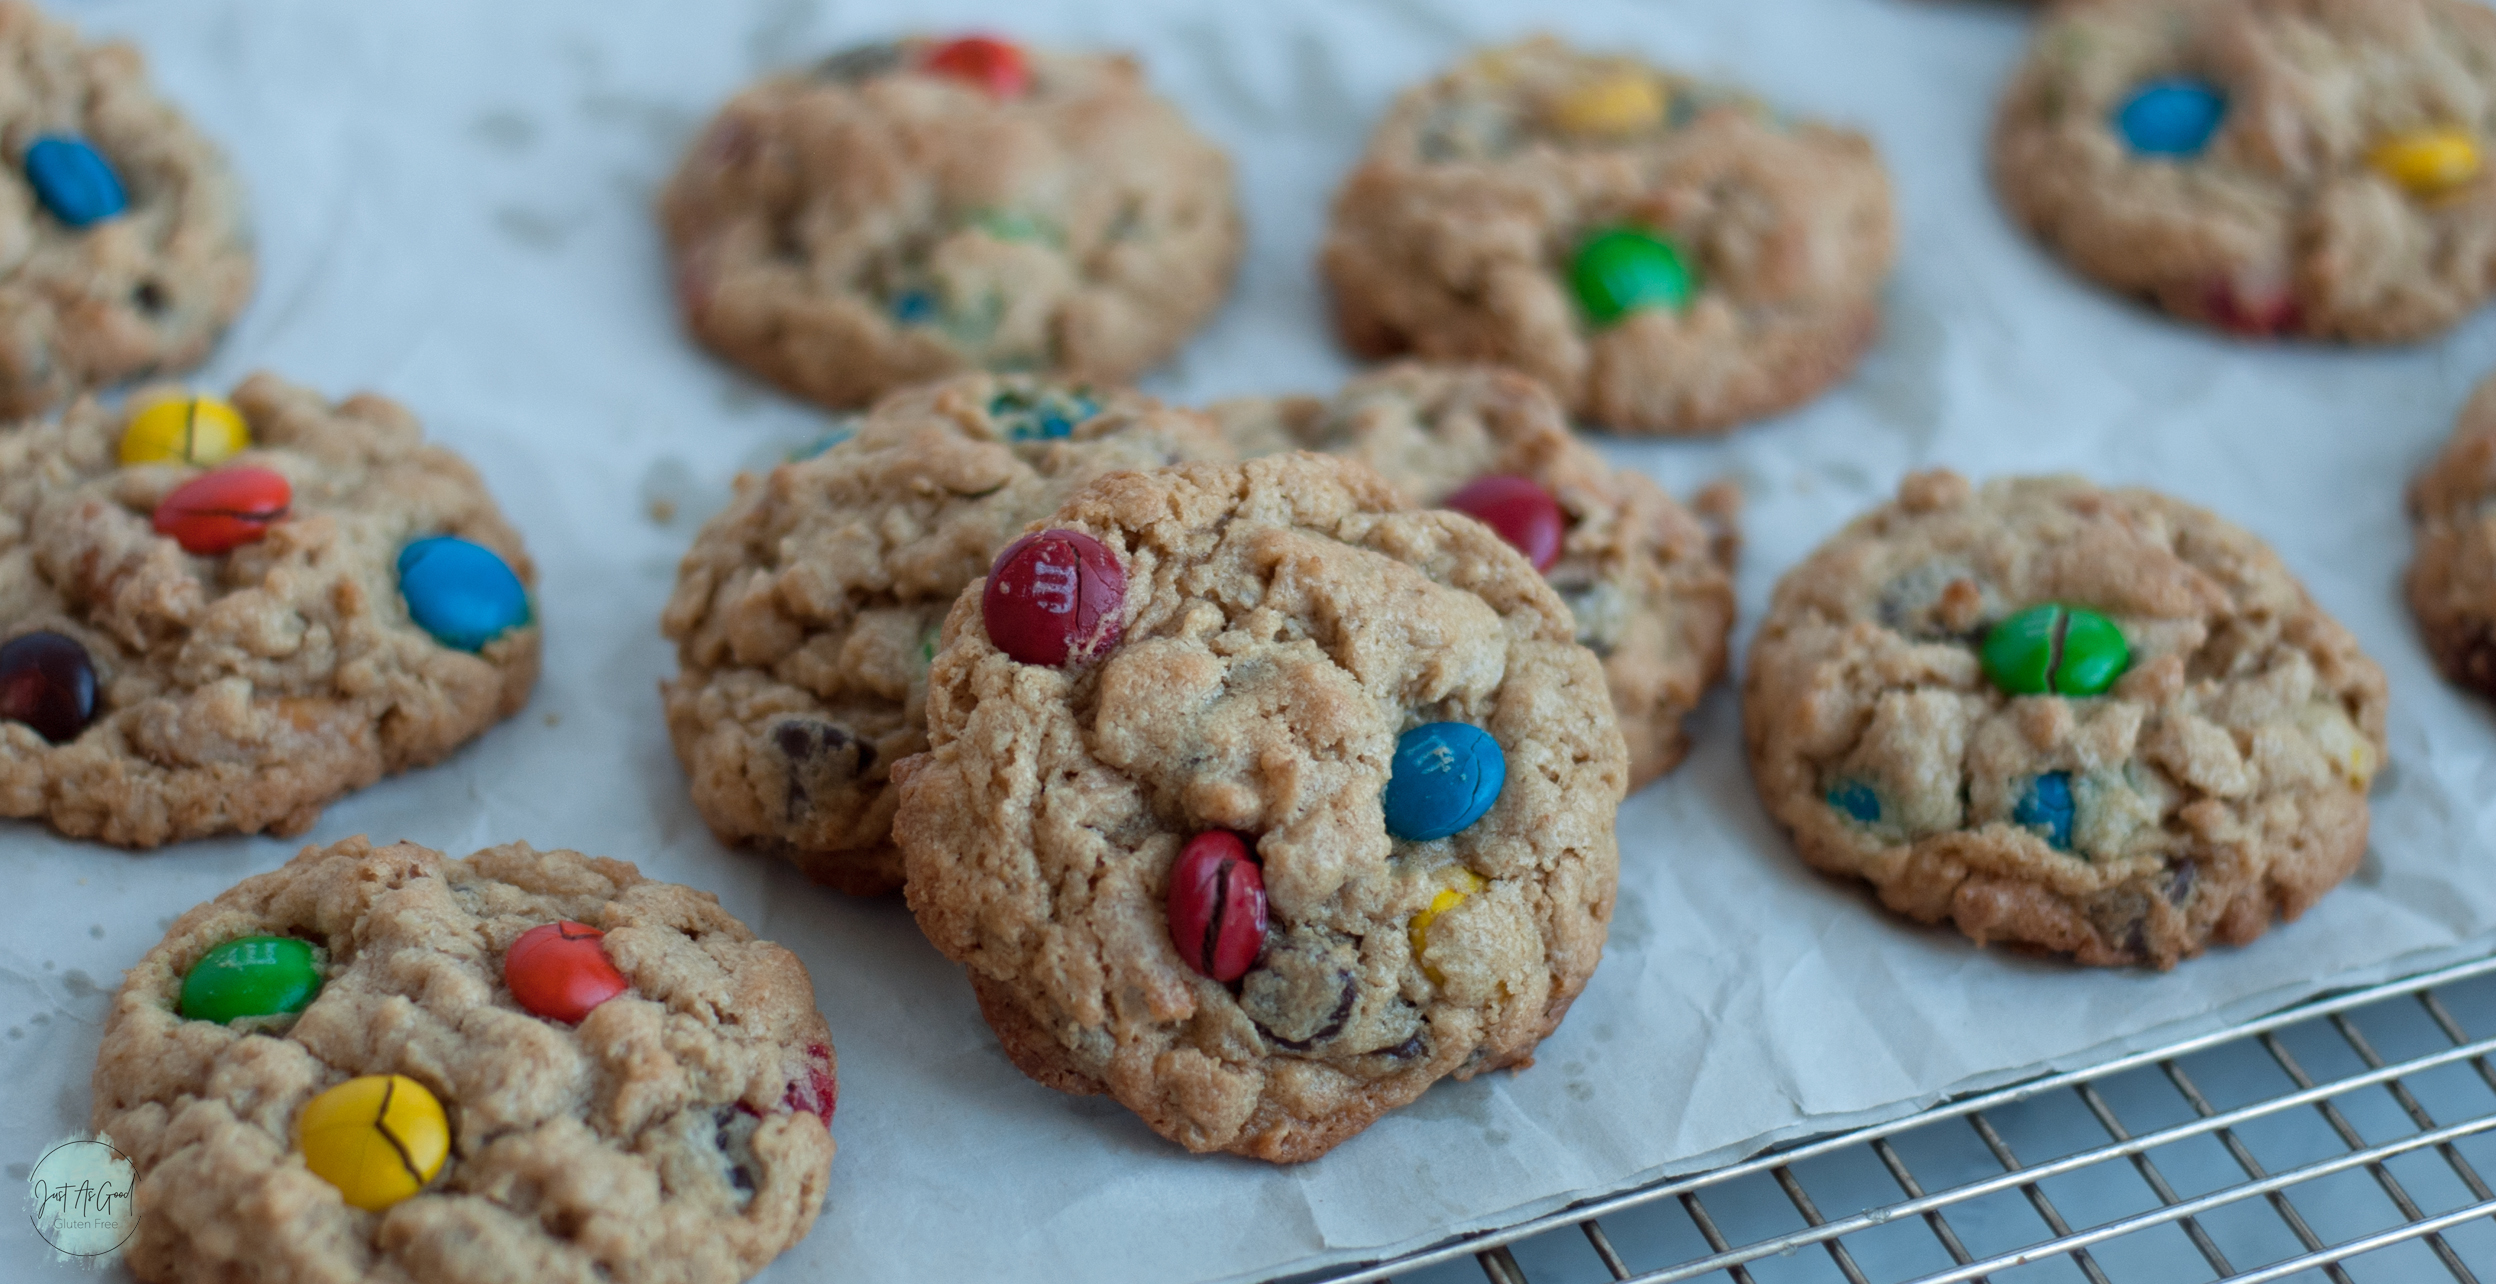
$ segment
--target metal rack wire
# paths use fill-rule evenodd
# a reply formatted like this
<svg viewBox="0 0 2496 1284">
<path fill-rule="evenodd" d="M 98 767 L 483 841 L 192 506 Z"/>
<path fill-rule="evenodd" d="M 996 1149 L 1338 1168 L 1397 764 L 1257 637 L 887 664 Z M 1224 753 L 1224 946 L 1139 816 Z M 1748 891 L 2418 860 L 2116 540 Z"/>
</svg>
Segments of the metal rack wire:
<svg viewBox="0 0 2496 1284">
<path fill-rule="evenodd" d="M 2099 1065 L 1954 1100 L 1894 1122 L 1795 1144 L 1713 1171 L 1656 1183 L 1392 1260 L 1310 1277 L 1333 1284 L 1459 1284 L 1478 1271 L 1495 1284 L 1715 1279 L 1747 1284 L 2070 1280 L 2395 1281 L 2496 1279 L 2496 1197 L 2482 1173 L 2496 1169 L 2496 957 L 2305 1003 L 2249 1023 Z"/>
</svg>

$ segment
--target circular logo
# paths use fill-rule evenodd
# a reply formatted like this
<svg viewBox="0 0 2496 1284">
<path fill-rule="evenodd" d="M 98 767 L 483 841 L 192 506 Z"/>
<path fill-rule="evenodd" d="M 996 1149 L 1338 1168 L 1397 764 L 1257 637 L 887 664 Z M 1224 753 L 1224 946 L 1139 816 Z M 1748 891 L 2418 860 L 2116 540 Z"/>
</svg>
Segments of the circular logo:
<svg viewBox="0 0 2496 1284">
<path fill-rule="evenodd" d="M 70 1139 L 54 1146 L 33 1166 L 29 1180 L 30 1217 L 36 1230 L 63 1258 L 94 1259 L 118 1250 L 132 1235 L 136 1223 L 131 1200 L 136 1177 L 131 1161 L 105 1140 Z"/>
</svg>

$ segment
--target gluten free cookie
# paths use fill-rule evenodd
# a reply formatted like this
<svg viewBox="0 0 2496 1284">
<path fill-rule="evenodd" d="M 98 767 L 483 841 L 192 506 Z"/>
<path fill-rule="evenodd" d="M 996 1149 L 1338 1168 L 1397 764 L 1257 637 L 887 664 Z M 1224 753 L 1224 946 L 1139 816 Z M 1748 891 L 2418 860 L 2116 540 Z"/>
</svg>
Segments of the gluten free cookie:
<svg viewBox="0 0 2496 1284">
<path fill-rule="evenodd" d="M 1991 149 L 1995 183 L 2013 213 L 2080 273 L 2191 321 L 2239 333 L 2380 342 L 2414 339 L 2446 329 L 2483 302 L 2496 278 L 2496 186 L 2483 156 L 2496 115 L 2496 14 L 2468 0 L 2078 0 L 2048 12 L 2000 108 Z"/>
<path fill-rule="evenodd" d="M 1659 70 L 1628 57 L 1588 54 L 1546 37 L 1482 52 L 1397 99 L 1336 201 L 1322 260 L 1343 341 L 1361 356 L 1505 363 L 1546 382 L 1572 414 L 1623 432 L 1708 434 L 1803 403 L 1848 373 L 1878 327 L 1878 292 L 1895 256 L 1890 184 L 1869 140 L 1857 132 L 1782 117 L 1746 93 Z"/>
<path fill-rule="evenodd" d="M 973 369 L 1054 371 L 1078 380 L 1124 382 L 1163 360 L 1204 321 L 1225 294 L 1244 239 L 1228 159 L 1146 86 L 1143 68 L 1126 56 L 1033 49 L 981 36 L 945 41 L 918 39 L 846 49 L 803 72 L 766 79 L 735 97 L 701 133 L 661 199 L 680 306 L 690 330 L 718 355 L 796 394 L 837 408 L 859 406 L 906 384 Z"/>
<path fill-rule="evenodd" d="M 0 419 L 35 414 L 79 390 L 198 363 L 247 299 L 255 273 L 239 186 L 216 147 L 148 85 L 141 55 L 126 43 L 83 44 L 71 27 L 48 19 L 29 4 L 0 3 L 0 151 L 9 172 L 0 178 Z"/>
<path fill-rule="evenodd" d="M 1493 530 L 1450 513 L 1417 511 L 1365 465 L 1296 453 L 1231 465 L 1200 463 L 1101 478 L 1010 547 L 950 611 L 928 690 L 929 749 L 897 772 L 909 906 L 936 947 L 967 967 L 983 1013 L 1018 1068 L 1068 1093 L 1108 1093 L 1173 1142 L 1281 1162 L 1314 1159 L 1441 1079 L 1526 1063 L 1598 963 L 1616 893 L 1615 818 L 1627 765 L 1600 669 L 1552 587 Z"/>
<path fill-rule="evenodd" d="M 1979 943 L 2004 942 L 2070 955 L 2084 964 L 2170 966 L 2214 943 L 2243 944 L 2308 908 L 2354 869 L 2366 848 L 2368 785 L 2384 761 L 2385 676 L 2262 543 L 2207 511 L 2143 489 L 2102 489 L 2075 477 L 2003 479 L 1978 487 L 1940 470 L 1907 478 L 1896 500 L 1854 521 L 1782 580 L 1751 652 L 1744 701 L 1752 768 L 1761 799 L 1814 867 L 1870 881 L 1884 905 L 1923 922 L 1950 922 Z"/>
<path fill-rule="evenodd" d="M 0 816 L 43 819 L 65 834 L 138 849 L 223 832 L 301 834 L 335 798 L 398 771 L 435 762 L 523 706 L 538 674 L 540 642 L 528 592 L 535 574 L 516 534 L 467 462 L 433 444 L 401 405 L 367 393 L 337 403 L 260 373 L 222 399 L 163 389 L 136 393 L 120 412 L 81 399 L 59 420 L 0 432 Z"/>
<path fill-rule="evenodd" d="M 2496 379 L 2483 383 L 2461 414 L 2452 438 L 2441 453 L 2414 479 L 2407 495 L 2416 549 L 2406 582 L 2408 600 L 2431 654 L 2448 680 L 2496 700 Z"/>
<path fill-rule="evenodd" d="M 720 909 L 711 894 L 643 878 L 629 863 L 511 844 L 457 859 L 408 843 L 376 847 L 360 837 L 302 854 L 188 912 L 126 976 L 106 1022 L 93 1083 L 93 1125 L 135 1164 L 133 1273 L 154 1284 L 260 1279 L 335 1281 L 743 1280 L 804 1236 L 823 1203 L 834 1146 L 825 1127 L 838 1096 L 834 1054 L 803 965 Z"/>
<path fill-rule="evenodd" d="M 662 685 L 669 730 L 699 811 L 722 841 L 782 854 L 816 880 L 855 894 L 889 893 L 902 883 L 901 855 L 891 842 L 893 764 L 926 747 L 924 702 L 940 624 L 955 598 L 1027 523 L 1048 513 L 1078 486 L 1106 473 L 1231 455 L 1212 421 L 1120 389 L 975 373 L 897 394 L 833 434 L 839 442 L 815 457 L 739 478 L 736 498 L 696 536 L 661 624 L 678 649 L 680 674 Z"/>
<path fill-rule="evenodd" d="M 1730 571 L 1738 548 L 1738 495 L 1727 485 L 1712 486 L 1684 508 L 1641 473 L 1615 469 L 1571 433 L 1558 402 L 1535 381 L 1498 368 L 1406 365 L 1354 380 L 1329 401 L 1306 397 L 1240 399 L 1210 408 L 1245 455 L 1308 449 L 1360 459 L 1419 505 L 1452 508 L 1488 522 L 1540 569 L 1571 611 L 1578 641 L 1600 656 L 1630 755 L 1630 788 L 1637 788 L 1676 766 L 1689 747 L 1682 723 L 1724 672 L 1735 610 Z"/>
</svg>

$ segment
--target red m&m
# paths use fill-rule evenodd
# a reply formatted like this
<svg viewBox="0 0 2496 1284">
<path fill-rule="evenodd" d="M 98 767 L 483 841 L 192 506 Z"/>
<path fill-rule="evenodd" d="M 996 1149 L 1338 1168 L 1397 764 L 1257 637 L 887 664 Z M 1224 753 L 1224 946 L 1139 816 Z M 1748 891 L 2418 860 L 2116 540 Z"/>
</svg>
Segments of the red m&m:
<svg viewBox="0 0 2496 1284">
<path fill-rule="evenodd" d="M 789 1110 L 811 1112 L 828 1123 L 833 1115 L 837 1100 L 837 1080 L 832 1049 L 827 1044 L 809 1044 L 806 1053 L 806 1069 L 803 1076 L 792 1081 L 784 1094 L 783 1107 Z"/>
<path fill-rule="evenodd" d="M 1226 985 L 1248 973 L 1262 951 L 1268 928 L 1267 901 L 1262 871 L 1239 834 L 1218 830 L 1197 834 L 1183 849 L 1172 869 L 1168 898 L 1168 920 L 1173 943 L 1191 968 Z"/>
<path fill-rule="evenodd" d="M 630 983 L 606 957 L 602 944 L 603 932 L 582 923 L 567 920 L 535 927 L 522 934 L 506 951 L 503 980 L 521 1006 L 536 1015 L 568 1023 L 578 1023 L 596 1007 L 630 988 Z"/>
<path fill-rule="evenodd" d="M 1493 476 L 1479 479 L 1444 499 L 1440 506 L 1467 514 L 1489 526 L 1528 558 L 1538 572 L 1547 571 L 1559 558 L 1566 527 L 1565 517 L 1555 498 L 1539 484 L 1522 476 Z"/>
<path fill-rule="evenodd" d="M 984 36 L 968 36 L 939 45 L 927 55 L 924 66 L 930 71 L 978 84 L 998 98 L 1018 97 L 1029 88 L 1029 70 L 1021 50 L 1011 43 Z"/>
<path fill-rule="evenodd" d="M 982 593 L 982 617 L 992 643 L 1018 662 L 1052 667 L 1092 660 L 1115 646 L 1121 635 L 1126 578 L 1118 559 L 1098 540 L 1076 531 L 1050 530 L 1026 536 L 1007 546 L 994 561 Z"/>
<path fill-rule="evenodd" d="M 95 717 L 98 687 L 96 671 L 83 645 L 58 632 L 38 631 L 15 638 L 0 647 L 0 720 L 18 721 L 30 727 L 49 742 L 60 744 L 76 739 Z"/>
<path fill-rule="evenodd" d="M 209 472 L 177 488 L 158 504 L 152 519 L 157 533 L 174 538 L 186 552 L 202 555 L 221 554 L 264 537 L 269 528 L 287 516 L 291 502 L 291 486 L 284 476 L 267 468 L 237 467 Z"/>
</svg>

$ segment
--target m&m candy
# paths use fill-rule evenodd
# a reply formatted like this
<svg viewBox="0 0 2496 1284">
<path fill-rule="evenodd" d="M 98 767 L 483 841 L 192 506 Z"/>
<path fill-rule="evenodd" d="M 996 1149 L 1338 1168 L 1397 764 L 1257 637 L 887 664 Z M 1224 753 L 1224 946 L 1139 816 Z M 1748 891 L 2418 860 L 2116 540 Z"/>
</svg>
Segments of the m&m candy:
<svg viewBox="0 0 2496 1284">
<path fill-rule="evenodd" d="M 24 165 L 25 175 L 45 209 L 64 224 L 79 229 L 122 213 L 128 204 L 125 188 L 111 164 L 85 140 L 71 135 L 48 135 L 37 139 L 25 150 Z"/>
<path fill-rule="evenodd" d="M 1544 115 L 1551 126 L 1561 132 L 1579 135 L 1630 135 L 1650 129 L 1665 120 L 1668 97 L 1654 76 L 1622 72 L 1583 83 L 1552 100 Z"/>
<path fill-rule="evenodd" d="M 836 1108 L 838 1087 L 833 1050 L 828 1044 L 812 1043 L 806 1048 L 804 1072 L 792 1080 L 784 1093 L 782 1104 L 787 1110 L 810 1112 L 828 1124 Z"/>
<path fill-rule="evenodd" d="M 2477 177 L 2482 165 L 2481 149 L 2468 130 L 2438 129 L 2403 134 L 2383 141 L 2371 152 L 2369 160 L 2376 169 L 2415 197 L 2434 198 L 2468 184 Z"/>
<path fill-rule="evenodd" d="M 503 972 L 505 983 L 521 1006 L 535 1015 L 568 1023 L 578 1023 L 596 1007 L 630 988 L 630 982 L 615 968 L 603 949 L 603 932 L 585 924 L 566 920 L 534 927 L 523 933 L 506 951 Z"/>
<path fill-rule="evenodd" d="M 56 745 L 73 740 L 94 720 L 99 683 L 86 649 L 75 640 L 57 632 L 39 631 L 19 636 L 0 647 L 0 719 L 22 723 Z"/>
<path fill-rule="evenodd" d="M 996 557 L 982 592 L 982 618 L 992 643 L 1019 663 L 1054 667 L 1093 660 L 1115 646 L 1124 628 L 1120 617 L 1126 586 L 1125 570 L 1108 548 L 1089 535 L 1070 530 L 1048 530 L 1025 536 L 1009 545 Z"/>
<path fill-rule="evenodd" d="M 1062 439 L 1070 436 L 1076 426 L 1100 413 L 1099 402 L 1080 392 L 1069 393 L 1050 389 L 1035 393 L 1007 390 L 993 397 L 988 408 L 990 419 L 1012 440 Z"/>
<path fill-rule="evenodd" d="M 2043 773 L 2029 781 L 2014 806 L 2013 819 L 2015 824 L 2039 833 L 2055 850 L 2071 849 L 2076 809 L 2070 774 L 2064 771 Z"/>
<path fill-rule="evenodd" d="M 298 1143 L 308 1169 L 337 1188 L 348 1205 L 367 1211 L 381 1211 L 419 1192 L 441 1169 L 451 1149 L 448 1122 L 441 1103 L 422 1084 L 402 1074 L 358 1076 L 323 1092 L 306 1105 L 297 1124 Z"/>
<path fill-rule="evenodd" d="M 2226 101 L 2218 90 L 2203 80 L 2185 77 L 2155 79 L 2142 85 L 2117 111 L 2115 124 L 2133 151 L 2152 156 L 2188 158 L 2201 154 L 2225 117 Z"/>
<path fill-rule="evenodd" d="M 1984 674 L 1997 688 L 2010 695 L 2050 694 L 2081 697 L 2096 696 L 2111 688 L 2130 666 L 2130 649 L 2119 628 L 2104 615 L 2082 608 L 2049 603 L 2021 610 L 1989 629 L 1982 642 L 1979 657 Z"/>
<path fill-rule="evenodd" d="M 1414 842 L 1430 841 L 1460 832 L 1480 819 L 1496 801 L 1504 785 L 1505 759 L 1499 743 L 1481 728 L 1466 723 L 1438 722 L 1411 728 L 1399 737 L 1383 802 L 1385 825 L 1393 837 Z"/>
<path fill-rule="evenodd" d="M 1170 935 L 1183 960 L 1199 973 L 1226 984 L 1239 979 L 1256 963 L 1268 931 L 1268 908 L 1262 870 L 1245 841 L 1235 833 L 1217 830 L 1198 834 L 1187 843 L 1172 866 L 1167 902 Z"/>
<path fill-rule="evenodd" d="M 1011 43 L 984 36 L 970 36 L 943 43 L 929 52 L 924 63 L 926 70 L 979 85 L 998 98 L 1016 98 L 1028 90 L 1030 79 L 1029 70 L 1022 51 Z"/>
<path fill-rule="evenodd" d="M 166 462 L 206 466 L 222 462 L 251 445 L 251 436 L 242 415 L 228 402 L 210 396 L 164 399 L 141 410 L 131 418 L 120 443 L 119 458 L 124 466 Z"/>
<path fill-rule="evenodd" d="M 475 652 L 510 629 L 526 624 L 531 617 L 527 594 L 518 577 L 497 553 L 479 544 L 449 535 L 416 540 L 403 549 L 396 563 L 402 592 L 413 620 L 447 648 Z"/>
<path fill-rule="evenodd" d="M 1559 505 L 1550 492 L 1527 477 L 1495 476 L 1478 479 L 1444 499 L 1440 506 L 1470 515 L 1489 526 L 1528 558 L 1538 572 L 1547 571 L 1559 558 L 1567 523 Z"/>
<path fill-rule="evenodd" d="M 324 980 L 313 948 L 307 941 L 287 936 L 257 935 L 232 939 L 209 950 L 184 976 L 176 1009 L 184 1019 L 226 1024 L 246 1018 L 289 1016 L 302 1012 L 319 994 Z"/>
<path fill-rule="evenodd" d="M 1426 962 L 1428 928 L 1443 914 L 1461 904 L 1487 885 L 1486 880 L 1464 866 L 1451 866 L 1441 874 L 1441 886 L 1426 907 L 1414 916 L 1407 931 L 1414 959 L 1423 961 L 1425 972 L 1435 982 L 1444 980 L 1438 969 Z"/>
<path fill-rule="evenodd" d="M 1861 781 L 1849 780 L 1840 782 L 1828 791 L 1825 798 L 1829 805 L 1858 823 L 1868 825 L 1877 824 L 1882 816 L 1882 805 L 1877 792 Z"/>
<path fill-rule="evenodd" d="M 221 554 L 264 537 L 271 526 L 287 517 L 291 502 L 291 485 L 283 475 L 265 468 L 233 467 L 207 473 L 177 488 L 159 503 L 151 519 L 157 533 L 174 538 L 186 552 L 201 555 Z"/>
<path fill-rule="evenodd" d="M 1631 228 L 1614 228 L 1594 233 L 1578 250 L 1571 269 L 1572 286 L 1584 312 L 1596 326 L 1608 326 L 1633 313 L 1658 308 L 1679 311 L 1688 305 L 1696 290 L 1696 274 L 1674 243 L 1648 231 Z"/>
</svg>

